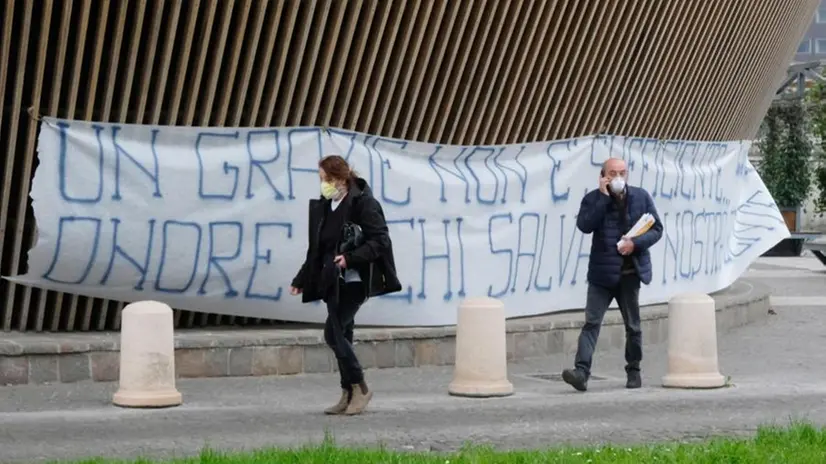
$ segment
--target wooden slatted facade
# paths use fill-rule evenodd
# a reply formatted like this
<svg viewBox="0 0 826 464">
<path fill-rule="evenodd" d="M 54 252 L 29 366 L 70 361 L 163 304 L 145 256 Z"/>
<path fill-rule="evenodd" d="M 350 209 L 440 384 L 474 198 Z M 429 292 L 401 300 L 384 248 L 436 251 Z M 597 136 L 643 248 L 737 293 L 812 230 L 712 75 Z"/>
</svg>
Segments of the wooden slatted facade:
<svg viewBox="0 0 826 464">
<path fill-rule="evenodd" d="M 36 163 L 37 115 L 96 121 L 174 125 L 245 126 L 325 125 L 412 140 L 462 144 L 496 144 L 558 139 L 601 132 L 660 138 L 718 140 L 751 139 L 819 2 L 815 0 L 637 0 L 615 1 L 575 0 L 271 0 L 1 0 L 0 7 L 0 137 L 2 200 L 0 205 L 1 275 L 22 273 L 35 230 L 28 192 Z M 0 281 L 0 327 L 6 331 L 78 331 L 118 329 L 121 303 L 18 286 Z M 177 311 L 177 327 L 259 322 L 223 316 Z"/>
</svg>

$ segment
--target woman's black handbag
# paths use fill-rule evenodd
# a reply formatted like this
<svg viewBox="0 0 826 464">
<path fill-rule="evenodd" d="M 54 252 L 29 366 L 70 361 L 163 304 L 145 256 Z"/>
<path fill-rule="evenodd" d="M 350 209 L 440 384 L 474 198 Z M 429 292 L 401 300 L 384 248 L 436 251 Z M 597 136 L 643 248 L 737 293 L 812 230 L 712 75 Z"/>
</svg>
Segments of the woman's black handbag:
<svg viewBox="0 0 826 464">
<path fill-rule="evenodd" d="M 364 244 L 365 238 L 361 227 L 357 224 L 350 222 L 346 222 L 342 230 L 341 239 L 339 246 L 339 253 L 341 254 L 353 251 L 354 250 Z"/>
<path fill-rule="evenodd" d="M 365 237 L 361 227 L 357 224 L 347 221 L 342 228 L 341 239 L 339 245 L 339 253 L 342 254 L 353 251 L 365 243 Z M 371 262 L 368 267 L 368 279 L 365 285 L 365 302 L 369 297 L 369 291 L 370 283 L 373 279 L 373 274 L 374 266 Z M 339 269 L 339 279 L 344 279 L 344 273 L 342 269 Z M 338 302 L 340 286 L 336 286 L 336 298 Z"/>
</svg>

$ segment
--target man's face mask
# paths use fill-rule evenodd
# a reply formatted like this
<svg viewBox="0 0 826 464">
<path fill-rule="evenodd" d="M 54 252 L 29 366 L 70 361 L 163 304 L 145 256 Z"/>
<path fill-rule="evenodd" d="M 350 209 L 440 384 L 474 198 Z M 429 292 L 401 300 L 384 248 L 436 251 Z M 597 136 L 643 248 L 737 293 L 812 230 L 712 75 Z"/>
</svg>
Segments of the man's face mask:
<svg viewBox="0 0 826 464">
<path fill-rule="evenodd" d="M 610 187 L 613 193 L 618 194 L 622 193 L 625 189 L 626 185 L 624 177 L 620 176 L 617 176 L 612 179 L 611 178 Z"/>
</svg>

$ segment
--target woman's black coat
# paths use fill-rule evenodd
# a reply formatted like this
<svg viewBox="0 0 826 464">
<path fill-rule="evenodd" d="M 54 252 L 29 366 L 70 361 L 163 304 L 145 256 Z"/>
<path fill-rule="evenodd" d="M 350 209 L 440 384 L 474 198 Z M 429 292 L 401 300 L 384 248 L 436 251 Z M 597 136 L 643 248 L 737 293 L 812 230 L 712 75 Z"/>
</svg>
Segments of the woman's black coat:
<svg viewBox="0 0 826 464">
<path fill-rule="evenodd" d="M 357 270 L 363 283 L 371 283 L 365 286 L 366 296 L 373 297 L 401 291 L 402 287 L 396 272 L 392 244 L 383 211 L 380 204 L 373 196 L 370 188 L 364 179 L 358 178 L 350 183 L 348 195 L 344 199 L 350 205 L 340 205 L 347 207 L 350 212 L 348 220 L 360 226 L 365 239 L 361 246 L 344 254 L 348 268 Z M 330 211 L 330 200 L 313 198 L 310 202 L 309 213 L 309 243 L 305 261 L 290 285 L 302 290 L 302 302 L 307 303 L 323 299 L 326 295 L 325 289 L 320 288 L 321 272 L 323 264 L 319 246 L 319 239 L 326 211 Z"/>
</svg>

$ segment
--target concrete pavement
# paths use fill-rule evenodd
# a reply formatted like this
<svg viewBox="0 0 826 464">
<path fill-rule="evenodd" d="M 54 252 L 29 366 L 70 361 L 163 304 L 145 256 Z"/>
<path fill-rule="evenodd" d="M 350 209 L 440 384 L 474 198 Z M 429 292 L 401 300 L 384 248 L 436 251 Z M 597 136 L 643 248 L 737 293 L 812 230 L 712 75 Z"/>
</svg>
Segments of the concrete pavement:
<svg viewBox="0 0 826 464">
<path fill-rule="evenodd" d="M 110 457 L 163 457 L 196 453 L 205 446 L 227 449 L 301 445 L 321 440 L 327 430 L 341 443 L 359 445 L 384 444 L 395 449 L 424 450 L 452 450 L 469 441 L 505 447 L 539 447 L 567 443 L 634 443 L 662 440 L 703 438 L 709 435 L 750 433 L 759 425 L 805 418 L 826 426 L 826 267 L 810 258 L 764 258 L 754 265 L 746 277 L 772 286 L 776 316 L 719 336 L 721 372 L 732 377 L 733 387 L 710 391 L 664 390 L 658 384 L 666 368 L 665 346 L 646 346 L 644 365 L 644 388 L 636 391 L 624 390 L 622 352 L 598 352 L 593 373 L 606 380 L 592 380 L 589 392 L 581 395 L 558 380 L 542 380 L 530 375 L 557 374 L 571 363 L 571 356 L 552 356 L 509 366 L 517 394 L 508 398 L 483 400 L 448 397 L 446 390 L 452 376 L 452 367 L 437 367 L 368 371 L 368 379 L 376 393 L 369 413 L 359 417 L 326 417 L 319 411 L 338 398 L 336 374 L 185 380 L 178 382 L 186 403 L 179 408 L 149 411 L 120 409 L 109 405 L 116 384 L 84 383 L 0 388 L 0 462 L 76 458 L 98 455 Z"/>
</svg>

